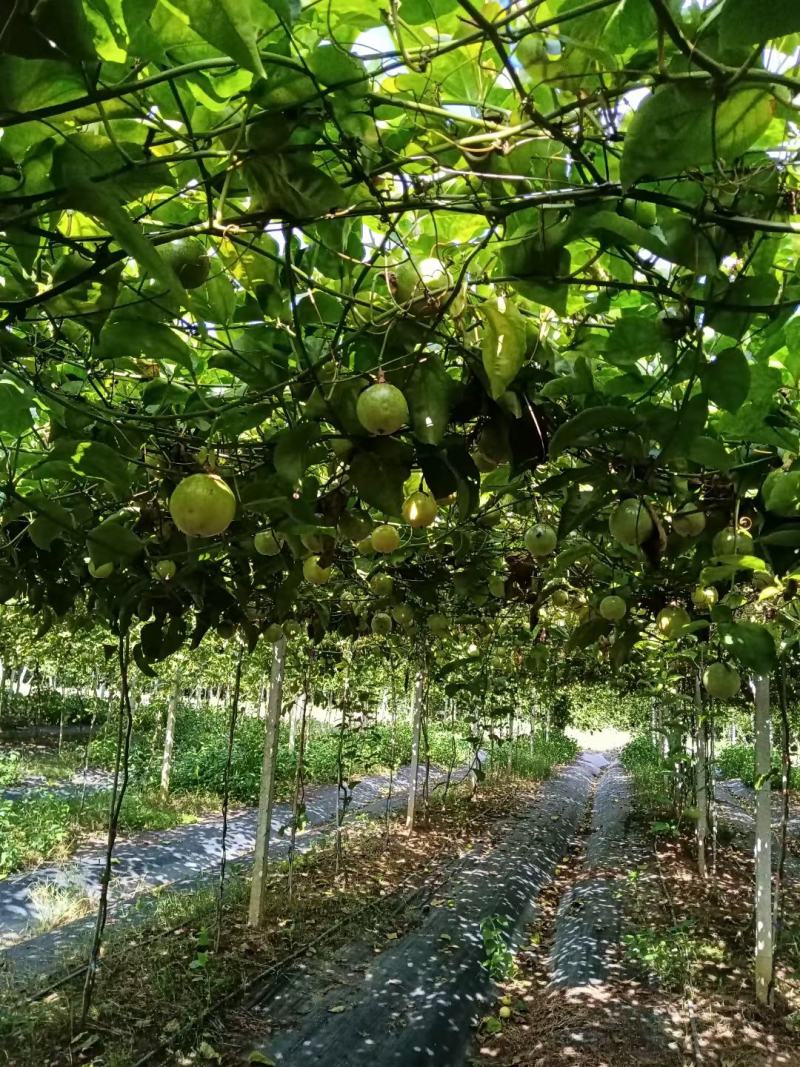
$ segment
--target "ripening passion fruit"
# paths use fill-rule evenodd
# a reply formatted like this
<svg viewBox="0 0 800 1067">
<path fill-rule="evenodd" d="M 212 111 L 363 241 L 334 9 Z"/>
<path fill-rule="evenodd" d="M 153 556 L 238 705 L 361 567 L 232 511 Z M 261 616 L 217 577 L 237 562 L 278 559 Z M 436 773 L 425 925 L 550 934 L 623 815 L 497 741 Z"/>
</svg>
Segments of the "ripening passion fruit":
<svg viewBox="0 0 800 1067">
<path fill-rule="evenodd" d="M 385 554 L 393 553 L 400 545 L 400 537 L 396 528 L 389 525 L 381 525 L 374 530 L 370 536 L 369 540 L 374 551 Z"/>
<path fill-rule="evenodd" d="M 623 501 L 615 507 L 610 516 L 609 523 L 609 529 L 613 538 L 624 547 L 630 549 L 635 549 L 649 538 L 654 528 L 653 520 L 643 502 L 637 499 L 630 498 Z"/>
<path fill-rule="evenodd" d="M 525 546 L 532 556 L 539 557 L 549 555 L 555 550 L 557 543 L 557 532 L 552 526 L 545 524 L 538 524 L 527 531 L 524 538 Z"/>
<path fill-rule="evenodd" d="M 358 397 L 356 407 L 356 414 L 360 423 L 368 432 L 378 435 L 391 435 L 409 422 L 409 409 L 404 395 L 398 388 L 387 382 L 379 382 L 366 388 Z"/>
<path fill-rule="evenodd" d="M 627 604 L 623 598 L 614 594 L 604 596 L 599 605 L 599 613 L 603 619 L 612 622 L 617 622 L 624 618 L 627 613 Z"/>
<path fill-rule="evenodd" d="M 727 663 L 721 662 L 715 662 L 708 665 L 703 675 L 703 684 L 710 696 L 717 699 L 730 699 L 736 695 L 740 689 L 741 681 L 739 673 Z"/>
<path fill-rule="evenodd" d="M 430 526 L 434 521 L 438 511 L 438 507 L 434 499 L 424 492 L 415 492 L 405 499 L 402 509 L 402 514 L 405 521 L 413 528 L 422 528 Z"/>
<path fill-rule="evenodd" d="M 227 483 L 218 475 L 211 473 L 197 473 L 184 478 L 172 493 L 169 503 L 169 510 L 174 523 L 181 531 L 189 536 L 206 537 L 215 536 L 225 531 L 233 519 L 236 511 L 236 503 L 234 495 Z"/>
</svg>

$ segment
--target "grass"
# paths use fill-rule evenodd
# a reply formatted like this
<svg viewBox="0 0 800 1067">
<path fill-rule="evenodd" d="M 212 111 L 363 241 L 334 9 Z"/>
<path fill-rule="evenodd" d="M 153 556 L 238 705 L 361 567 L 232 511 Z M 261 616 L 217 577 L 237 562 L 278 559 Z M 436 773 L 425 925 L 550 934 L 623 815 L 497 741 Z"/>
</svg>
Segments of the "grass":
<svg viewBox="0 0 800 1067">
<path fill-rule="evenodd" d="M 577 755 L 578 747 L 575 741 L 563 735 L 554 734 L 547 738 L 537 734 L 534 738 L 527 736 L 519 737 L 511 744 L 505 742 L 495 748 L 488 769 L 491 776 L 504 775 L 536 781 L 544 780 L 551 775 L 555 766 L 569 762 Z"/>
<path fill-rule="evenodd" d="M 66 797 L 45 792 L 33 794 L 14 801 L 0 801 L 0 877 L 44 862 L 67 859 L 88 836 L 106 830 L 109 812 L 109 794 L 105 791 L 93 791 L 82 798 L 78 796 Z M 125 794 L 118 827 L 123 832 L 138 832 L 146 829 L 163 830 L 195 821 L 217 808 L 218 799 L 201 792 L 163 798 L 156 792 L 131 789 Z"/>
<path fill-rule="evenodd" d="M 497 817 L 512 814 L 528 794 L 518 781 L 507 780 L 493 784 L 471 801 L 465 789 L 451 791 L 448 803 L 431 803 L 429 826 L 409 838 L 402 830 L 402 815 L 394 817 L 389 835 L 382 821 L 354 820 L 344 833 L 344 862 L 337 874 L 333 836 L 294 861 L 292 899 L 287 892 L 287 862 L 276 864 L 270 869 L 265 929 L 256 931 L 245 923 L 249 885 L 238 866 L 231 870 L 223 910 L 219 950 L 215 949 L 216 890 L 213 884 L 194 893 L 159 893 L 157 910 L 142 926 L 111 928 L 106 940 L 93 1011 L 86 1033 L 76 1034 L 82 975 L 33 1002 L 10 987 L 0 997 L 0 1045 L 8 1063 L 23 1067 L 61 1061 L 58 1054 L 87 1046 L 91 1062 L 127 1067 L 162 1040 L 170 1043 L 160 1062 L 182 1062 L 180 1051 L 201 1060 L 204 1041 L 211 1050 L 232 1051 L 224 1028 L 235 1010 L 231 1033 L 246 1033 L 254 1017 L 242 1014 L 246 987 L 266 970 L 327 932 L 313 952 L 328 952 L 351 940 L 365 940 L 369 957 L 415 923 L 418 914 L 402 899 L 407 891 L 436 878 L 486 834 L 488 841 L 497 830 Z M 65 973 L 78 960 L 65 956 L 59 963 Z M 242 1062 L 243 1049 L 235 1048 L 235 1062 Z"/>
<path fill-rule="evenodd" d="M 43 777 L 49 784 L 67 779 L 82 768 L 84 753 L 78 746 L 70 746 L 64 745 L 61 753 L 35 748 L 16 748 L 0 752 L 0 788 L 12 787 L 32 777 Z"/>
</svg>

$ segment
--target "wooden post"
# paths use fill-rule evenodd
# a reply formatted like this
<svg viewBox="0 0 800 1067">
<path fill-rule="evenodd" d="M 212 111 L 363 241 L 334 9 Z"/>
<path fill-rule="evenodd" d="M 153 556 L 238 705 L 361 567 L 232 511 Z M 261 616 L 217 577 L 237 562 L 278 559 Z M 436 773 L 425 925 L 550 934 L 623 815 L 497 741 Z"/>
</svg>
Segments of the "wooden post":
<svg viewBox="0 0 800 1067">
<path fill-rule="evenodd" d="M 423 671 L 419 670 L 416 675 L 412 707 L 412 746 L 406 828 L 408 832 L 413 831 L 415 815 L 417 794 L 417 782 L 419 763 L 419 752 L 425 675 Z"/>
<path fill-rule="evenodd" d="M 161 770 L 160 787 L 161 796 L 166 797 L 169 793 L 173 754 L 176 713 L 181 681 L 179 673 L 175 679 L 168 702 Z"/>
<path fill-rule="evenodd" d="M 700 684 L 700 671 L 698 670 L 695 677 L 695 690 L 694 697 L 697 720 L 695 763 L 695 788 L 698 813 L 696 827 L 698 872 L 701 878 L 705 879 L 707 874 L 706 853 L 706 841 L 708 834 L 708 809 L 707 764 L 708 747 L 707 738 L 707 721 L 703 705 Z"/>
<path fill-rule="evenodd" d="M 266 882 L 275 780 L 275 766 L 277 753 L 279 724 L 281 711 L 286 649 L 286 640 L 284 636 L 274 645 L 265 726 L 265 735 L 255 847 L 253 874 L 249 904 L 248 923 L 256 928 L 263 924 L 266 901 Z"/>
<path fill-rule="evenodd" d="M 770 1004 L 772 995 L 773 960 L 772 881 L 771 844 L 771 734 L 769 679 L 765 676 L 754 677 L 752 682 L 755 701 L 755 768 L 756 790 L 755 851 L 755 977 L 756 997 L 759 1003 Z"/>
</svg>

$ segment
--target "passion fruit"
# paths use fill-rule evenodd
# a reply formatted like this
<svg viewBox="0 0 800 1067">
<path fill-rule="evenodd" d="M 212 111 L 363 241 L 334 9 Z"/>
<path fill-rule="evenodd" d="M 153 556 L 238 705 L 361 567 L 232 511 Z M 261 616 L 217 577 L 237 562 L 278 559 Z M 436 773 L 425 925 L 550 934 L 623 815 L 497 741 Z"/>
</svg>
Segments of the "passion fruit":
<svg viewBox="0 0 800 1067">
<path fill-rule="evenodd" d="M 177 528 L 189 536 L 206 537 L 215 536 L 225 531 L 233 519 L 236 511 L 235 497 L 229 486 L 219 475 L 211 473 L 197 473 L 184 478 L 172 493 L 169 503 L 170 514 Z"/>
<path fill-rule="evenodd" d="M 524 538 L 525 546 L 532 556 L 539 557 L 549 555 L 555 550 L 557 543 L 557 532 L 552 526 L 544 524 L 538 524 L 527 531 Z"/>
<path fill-rule="evenodd" d="M 378 435 L 391 435 L 409 422 L 409 409 L 404 395 L 398 388 L 387 382 L 379 382 L 368 387 L 359 395 L 356 406 L 356 414 L 360 423 L 368 432 Z"/>
<path fill-rule="evenodd" d="M 727 663 L 721 662 L 715 662 L 708 665 L 703 674 L 703 684 L 710 696 L 717 699 L 730 699 L 738 693 L 741 685 L 741 681 L 739 673 Z"/>
<path fill-rule="evenodd" d="M 438 512 L 438 507 L 434 499 L 424 492 L 415 492 L 405 499 L 402 509 L 402 514 L 405 521 L 413 528 L 422 528 L 430 526 L 434 521 Z"/>
<path fill-rule="evenodd" d="M 603 619 L 612 622 L 617 622 L 624 618 L 627 613 L 627 605 L 624 599 L 618 595 L 612 594 L 604 597 L 599 604 L 599 613 Z"/>
<path fill-rule="evenodd" d="M 712 548 L 714 556 L 745 555 L 752 554 L 754 543 L 752 535 L 742 527 L 729 526 L 719 531 L 713 539 Z"/>
<path fill-rule="evenodd" d="M 208 280 L 211 264 L 204 245 L 197 237 L 187 237 L 179 239 L 159 248 L 160 255 L 172 268 L 185 289 L 194 289 L 203 285 Z"/>
<path fill-rule="evenodd" d="M 388 554 L 394 552 L 400 545 L 400 537 L 396 528 L 389 525 L 381 525 L 374 530 L 370 536 L 369 541 L 374 551 L 384 554 Z"/>
<path fill-rule="evenodd" d="M 612 536 L 624 547 L 631 549 L 635 549 L 649 538 L 654 528 L 653 520 L 643 502 L 637 499 L 630 498 L 623 501 L 615 507 L 610 516 L 609 523 L 609 529 Z"/>
</svg>

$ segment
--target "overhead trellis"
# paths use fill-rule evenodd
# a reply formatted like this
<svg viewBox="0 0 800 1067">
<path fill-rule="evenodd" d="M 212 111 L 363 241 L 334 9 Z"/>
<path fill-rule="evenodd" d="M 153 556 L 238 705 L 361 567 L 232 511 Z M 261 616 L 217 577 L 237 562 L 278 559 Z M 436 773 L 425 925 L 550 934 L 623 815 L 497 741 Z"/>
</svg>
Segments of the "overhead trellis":
<svg viewBox="0 0 800 1067">
<path fill-rule="evenodd" d="M 743 464 L 759 481 L 785 452 L 797 452 L 797 115 L 800 15 L 794 4 L 739 0 L 700 4 L 655 0 L 536 0 L 503 6 L 459 0 L 330 0 L 301 4 L 288 0 L 5 0 L 0 6 L 0 208 L 4 242 L 0 252 L 0 457 L 3 491 L 2 588 L 53 621 L 85 598 L 122 630 L 134 616 L 153 620 L 140 665 L 168 655 L 186 636 L 232 620 L 254 642 L 263 626 L 292 612 L 302 581 L 303 534 L 332 529 L 356 509 L 377 521 L 398 519 L 404 495 L 422 483 L 452 510 L 436 556 L 424 534 L 413 534 L 396 557 L 423 596 L 466 551 L 459 542 L 510 499 L 560 509 L 559 534 L 600 529 L 600 514 L 620 493 L 657 495 L 674 472 L 692 477 L 730 508 L 725 479 Z M 189 544 L 166 513 L 169 493 L 185 474 L 217 469 L 237 495 L 237 518 L 221 538 Z M 408 402 L 408 423 L 392 436 L 371 435 L 356 413 L 356 399 L 375 380 L 398 387 Z M 330 538 L 315 549 L 319 569 L 347 577 L 359 571 L 350 547 Z M 280 533 L 283 552 L 253 556 L 252 535 L 268 527 Z M 476 575 L 495 550 L 487 533 L 468 542 Z M 169 584 L 152 572 L 165 556 L 179 565 Z M 314 625 L 329 625 L 328 608 L 313 606 Z M 97 567 L 118 569 L 99 587 Z"/>
</svg>

